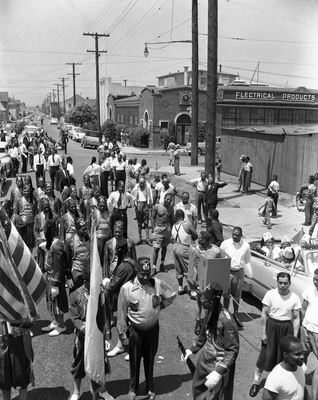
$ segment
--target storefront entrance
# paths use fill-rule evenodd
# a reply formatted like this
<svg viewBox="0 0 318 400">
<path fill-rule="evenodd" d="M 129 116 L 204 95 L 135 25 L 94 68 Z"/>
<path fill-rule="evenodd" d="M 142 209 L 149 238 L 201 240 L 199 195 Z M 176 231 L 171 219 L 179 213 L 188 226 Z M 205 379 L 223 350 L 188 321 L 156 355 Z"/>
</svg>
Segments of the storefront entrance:
<svg viewBox="0 0 318 400">
<path fill-rule="evenodd" d="M 176 143 L 185 146 L 188 141 L 188 138 L 191 126 L 191 118 L 189 114 L 187 113 L 181 113 L 183 114 L 178 114 L 175 119 L 176 131 Z"/>
</svg>

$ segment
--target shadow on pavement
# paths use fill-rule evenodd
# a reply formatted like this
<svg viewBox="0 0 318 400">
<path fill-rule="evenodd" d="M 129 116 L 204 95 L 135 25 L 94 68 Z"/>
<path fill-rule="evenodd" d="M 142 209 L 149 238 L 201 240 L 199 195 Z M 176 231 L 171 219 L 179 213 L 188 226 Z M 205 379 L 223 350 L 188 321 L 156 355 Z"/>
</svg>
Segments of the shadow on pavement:
<svg viewBox="0 0 318 400">
<path fill-rule="evenodd" d="M 52 388 L 42 388 L 30 390 L 28 393 L 28 400 L 59 400 L 66 400 L 70 397 L 70 392 L 63 387 L 56 387 Z M 18 396 L 13 399 L 17 399 L 20 397 Z"/>
</svg>

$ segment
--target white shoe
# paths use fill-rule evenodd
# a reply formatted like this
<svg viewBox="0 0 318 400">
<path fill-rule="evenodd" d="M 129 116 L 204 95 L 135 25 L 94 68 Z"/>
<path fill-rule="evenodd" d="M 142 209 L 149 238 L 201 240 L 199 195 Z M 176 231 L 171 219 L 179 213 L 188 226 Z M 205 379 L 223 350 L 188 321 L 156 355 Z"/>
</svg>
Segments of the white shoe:
<svg viewBox="0 0 318 400">
<path fill-rule="evenodd" d="M 79 400 L 80 396 L 80 394 L 78 393 L 74 393 L 70 398 L 69 400 Z"/>
<path fill-rule="evenodd" d="M 66 331 L 66 327 L 62 328 L 60 327 L 56 327 L 54 330 L 49 333 L 49 336 L 52 337 L 58 336 L 62 333 Z"/>
<path fill-rule="evenodd" d="M 102 399 L 107 400 L 116 400 L 112 397 L 114 396 L 111 396 L 107 391 L 103 393 L 100 393 L 99 391 L 99 395 Z"/>
<path fill-rule="evenodd" d="M 44 332 L 49 332 L 53 330 L 58 327 L 58 323 L 54 321 L 52 321 L 48 326 L 44 327 L 41 328 L 41 331 Z"/>
<path fill-rule="evenodd" d="M 114 357 L 118 355 L 123 353 L 124 352 L 124 348 L 121 348 L 117 346 L 115 346 L 111 351 L 107 353 L 107 356 L 110 357 Z"/>
<path fill-rule="evenodd" d="M 130 357 L 129 359 L 129 355 L 128 353 L 125 357 L 125 361 L 129 361 Z"/>
</svg>

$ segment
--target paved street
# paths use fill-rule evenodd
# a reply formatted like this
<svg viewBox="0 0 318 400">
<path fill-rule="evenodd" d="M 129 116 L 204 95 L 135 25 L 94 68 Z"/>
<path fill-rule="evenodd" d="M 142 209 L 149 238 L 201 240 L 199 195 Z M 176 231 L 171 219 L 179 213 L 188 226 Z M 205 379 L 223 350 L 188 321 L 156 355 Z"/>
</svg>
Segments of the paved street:
<svg viewBox="0 0 318 400">
<path fill-rule="evenodd" d="M 195 336 L 193 332 L 195 320 L 195 303 L 186 295 L 176 299 L 175 303 L 161 314 L 160 332 L 160 344 L 155 367 L 155 387 L 158 400 L 174 399 L 175 400 L 191 399 L 191 376 L 186 366 L 180 362 L 180 352 L 177 346 L 176 334 L 188 348 Z M 35 354 L 35 369 L 36 385 L 28 395 L 28 400 L 67 400 L 72 392 L 72 378 L 69 371 L 72 358 L 72 351 L 74 334 L 71 322 L 66 315 L 67 332 L 59 337 L 51 338 L 39 330 L 50 321 L 44 299 L 39 306 L 41 319 L 35 323 L 33 343 Z M 260 302 L 246 293 L 241 304 L 242 308 L 241 318 L 245 325 L 245 329 L 240 331 L 240 351 L 237 363 L 235 382 L 235 400 L 245 400 L 248 396 L 248 391 L 253 379 L 255 362 L 258 354 L 260 329 Z M 266 230 L 261 225 L 261 219 L 257 215 L 257 208 L 262 204 L 264 197 L 263 189 L 253 184 L 252 188 L 259 193 L 247 196 L 243 196 L 233 192 L 236 182 L 236 177 L 229 177 L 230 184 L 219 192 L 221 200 L 219 205 L 220 219 L 225 225 L 225 235 L 229 238 L 231 226 L 241 225 L 246 238 L 258 237 Z M 128 390 L 129 366 L 123 354 L 110 361 L 112 369 L 108 386 L 110 393 L 119 400 L 125 400 Z M 299 229 L 304 216 L 291 208 L 284 205 L 279 207 L 282 217 L 275 220 L 272 233 L 280 237 L 286 225 L 290 236 Z M 90 162 L 92 156 L 96 154 L 96 150 L 84 149 L 77 143 L 70 141 L 68 145 L 68 154 L 73 158 L 78 187 L 80 187 L 83 171 Z M 181 160 L 181 177 L 172 179 L 178 190 L 178 194 L 187 189 L 193 194 L 193 188 L 186 183 L 204 169 L 204 157 L 200 158 L 199 166 L 190 168 L 190 157 L 184 156 Z M 168 166 L 168 158 L 163 151 L 146 155 L 137 149 L 130 151 L 137 153 L 138 160 L 145 158 L 151 168 L 172 173 L 172 167 Z M 172 245 L 169 245 L 166 262 L 170 271 L 158 275 L 177 290 L 172 254 Z M 129 237 L 136 241 L 138 240 L 136 221 L 133 220 L 133 212 L 129 209 Z M 81 400 L 91 399 L 88 379 L 84 379 L 82 389 L 83 393 Z M 137 255 L 152 255 L 152 248 L 146 245 L 137 246 Z M 58 133 L 56 126 L 45 126 L 50 136 L 57 137 Z M 142 383 L 138 400 L 145 399 L 144 386 Z M 116 331 L 113 330 L 112 348 L 116 343 L 117 339 Z M 285 204 L 291 201 L 290 196 L 285 195 Z M 313 360 L 310 359 L 309 370 L 313 370 Z M 141 373 L 141 383 L 145 379 Z M 261 391 L 256 399 L 261 399 Z M 125 153 L 131 149 L 124 148 Z"/>
</svg>

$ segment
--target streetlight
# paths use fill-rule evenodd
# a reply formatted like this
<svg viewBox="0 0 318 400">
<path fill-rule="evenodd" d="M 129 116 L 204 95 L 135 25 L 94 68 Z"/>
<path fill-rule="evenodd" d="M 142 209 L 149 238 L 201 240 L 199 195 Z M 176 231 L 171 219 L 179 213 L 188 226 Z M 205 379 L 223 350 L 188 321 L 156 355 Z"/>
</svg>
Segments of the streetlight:
<svg viewBox="0 0 318 400">
<path fill-rule="evenodd" d="M 174 41 L 160 42 L 152 42 L 151 45 L 164 44 L 181 43 L 192 43 L 192 40 L 178 40 Z M 144 52 L 144 56 L 147 57 L 148 57 L 149 53 L 148 46 L 148 42 L 144 43 L 145 47 Z"/>
<path fill-rule="evenodd" d="M 147 57 L 148 57 L 149 53 L 147 45 L 147 43 L 145 43 L 144 56 Z"/>
</svg>

